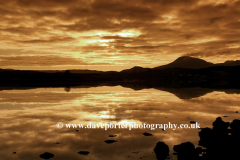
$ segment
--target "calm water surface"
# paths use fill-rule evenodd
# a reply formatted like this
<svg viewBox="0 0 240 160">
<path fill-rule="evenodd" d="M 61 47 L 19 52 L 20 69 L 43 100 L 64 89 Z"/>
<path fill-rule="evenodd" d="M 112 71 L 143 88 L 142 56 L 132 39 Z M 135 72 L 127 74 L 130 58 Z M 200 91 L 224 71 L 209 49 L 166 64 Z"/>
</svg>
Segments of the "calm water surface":
<svg viewBox="0 0 240 160">
<path fill-rule="evenodd" d="M 152 130 L 148 129 L 108 129 L 107 131 L 103 129 L 69 129 L 65 128 L 59 129 L 55 126 L 59 122 L 66 124 L 98 124 L 116 123 L 129 124 L 137 123 L 156 124 L 172 123 L 179 124 L 190 124 L 190 121 L 195 121 L 199 123 L 201 128 L 212 126 L 212 122 L 218 117 L 222 117 L 224 121 L 231 121 L 240 117 L 236 111 L 240 111 L 240 94 L 227 94 L 224 92 L 215 91 L 197 98 L 187 99 L 181 99 L 168 92 L 154 89 L 146 89 L 137 91 L 127 88 L 117 86 L 115 87 L 79 88 L 72 88 L 70 91 L 66 88 L 46 88 L 23 90 L 4 90 L 0 91 L 0 122 L 1 126 L 0 133 L 0 158 L 6 160 L 40 160 L 39 155 L 45 152 L 49 152 L 55 155 L 53 159 L 63 160 L 67 159 L 76 160 L 82 159 L 91 160 L 98 160 L 105 159 L 109 160 L 134 159 L 157 159 L 153 150 L 158 141 L 164 141 L 169 147 L 171 151 L 170 155 L 170 159 L 176 159 L 176 155 L 173 155 L 172 147 L 183 142 L 191 141 L 197 148 L 199 139 L 198 135 L 199 129 L 178 129 L 174 130 L 170 129 L 165 130 L 159 129 Z M 80 151 L 88 151 L 89 155 L 82 155 L 77 153 Z M 116 142 L 110 144 L 103 142 L 107 140 L 115 140 Z M 143 136 L 144 132 L 151 133 L 153 136 Z M 109 135 L 116 135 L 116 137 L 109 137 Z"/>
</svg>

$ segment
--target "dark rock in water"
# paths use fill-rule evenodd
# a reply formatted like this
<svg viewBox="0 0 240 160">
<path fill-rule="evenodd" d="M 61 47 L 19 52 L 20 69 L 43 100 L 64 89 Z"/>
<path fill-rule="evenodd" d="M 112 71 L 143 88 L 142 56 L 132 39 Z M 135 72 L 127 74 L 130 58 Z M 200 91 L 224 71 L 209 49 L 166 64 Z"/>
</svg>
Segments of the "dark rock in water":
<svg viewBox="0 0 240 160">
<path fill-rule="evenodd" d="M 107 140 L 103 142 L 110 144 L 111 143 L 118 142 L 114 140 Z"/>
<path fill-rule="evenodd" d="M 197 160 L 199 156 L 199 152 L 201 152 L 201 150 L 199 149 L 196 150 L 194 145 L 190 142 L 184 142 L 186 143 L 182 143 L 179 145 L 175 145 L 173 149 L 174 149 L 175 152 L 177 152 L 178 158 L 178 160 Z"/>
<path fill-rule="evenodd" d="M 79 151 L 78 154 L 87 155 L 90 153 L 87 151 Z"/>
<path fill-rule="evenodd" d="M 200 145 L 207 148 L 208 146 L 209 148 L 209 142 L 211 142 L 214 136 L 214 133 L 212 129 L 210 128 L 204 128 L 199 132 L 200 142 L 199 140 L 199 145 Z"/>
<path fill-rule="evenodd" d="M 213 129 L 212 129 L 214 133 L 214 138 L 217 138 L 217 136 L 220 140 L 222 137 L 223 136 L 228 136 L 228 132 L 229 122 L 224 122 L 221 117 L 219 117 L 213 122 L 212 127 L 213 125 Z"/>
<path fill-rule="evenodd" d="M 240 130 L 240 120 L 238 119 L 237 119 L 233 120 L 234 121 L 230 124 L 231 132 L 231 133 L 234 138 L 238 138 L 239 140 Z"/>
<path fill-rule="evenodd" d="M 60 142 L 56 142 L 55 144 L 62 144 Z"/>
<path fill-rule="evenodd" d="M 222 116 L 225 117 L 229 117 L 227 116 Z"/>
<path fill-rule="evenodd" d="M 143 135 L 148 136 L 152 136 L 152 134 L 150 133 L 144 132 Z"/>
<path fill-rule="evenodd" d="M 238 113 L 238 111 L 235 112 Z"/>
<path fill-rule="evenodd" d="M 196 149 L 196 153 L 199 154 L 200 154 L 204 151 L 203 150 L 201 147 L 197 147 Z"/>
<path fill-rule="evenodd" d="M 118 135 L 109 135 L 109 137 L 116 137 Z"/>
<path fill-rule="evenodd" d="M 174 145 L 174 148 L 173 148 L 175 152 L 183 152 L 188 151 L 186 152 L 193 151 L 195 150 L 195 146 L 190 142 L 184 142 L 186 143 L 182 143 L 179 145 Z"/>
<path fill-rule="evenodd" d="M 194 121 L 190 121 L 191 124 L 197 123 Z"/>
<path fill-rule="evenodd" d="M 213 130 L 216 129 L 227 129 L 229 125 L 229 122 L 224 122 L 221 117 L 220 117 L 216 118 L 217 119 L 213 122 L 212 126 L 213 124 Z"/>
<path fill-rule="evenodd" d="M 53 154 L 46 152 L 42 154 L 41 153 L 40 158 L 46 159 L 49 159 L 54 157 L 54 154 Z"/>
<path fill-rule="evenodd" d="M 16 152 L 11 153 L 14 154 L 16 154 Z"/>
<path fill-rule="evenodd" d="M 154 149 L 154 151 L 158 160 L 165 160 L 169 155 L 169 149 L 168 144 L 167 146 L 164 142 L 160 142 L 160 140 L 156 145 Z"/>
<path fill-rule="evenodd" d="M 230 125 L 230 129 L 228 129 L 229 123 L 230 122 L 226 122 L 222 121 L 222 119 L 218 117 L 213 123 L 213 129 L 207 128 L 202 129 L 199 133 L 200 138 L 199 145 L 200 145 L 206 148 L 207 149 L 203 149 L 206 154 L 203 155 L 203 159 L 200 160 L 222 159 L 240 159 L 239 151 L 240 149 L 240 145 L 239 147 L 240 141 L 240 120 L 238 119 L 233 120 L 233 121 Z"/>
<path fill-rule="evenodd" d="M 224 122 L 221 117 L 218 117 L 212 124 L 213 128 L 200 128 L 201 130 L 199 133 L 200 140 L 198 145 L 202 146 L 203 147 L 199 147 L 195 148 L 195 147 L 192 143 L 188 142 L 182 143 L 178 145 L 175 145 L 173 149 L 177 153 L 172 154 L 177 155 L 177 159 L 180 160 L 215 160 L 222 159 L 226 160 L 231 159 L 240 159 L 240 153 L 239 155 L 240 145 L 240 119 L 234 119 L 231 123 L 227 122 Z M 160 155 L 163 157 L 157 157 L 158 160 L 165 160 L 166 156 Z M 161 149 L 154 149 L 156 156 L 158 152 L 155 150 L 163 150 Z M 164 144 L 159 144 L 159 146 L 164 146 Z M 230 124 L 230 128 L 229 130 L 229 126 Z"/>
</svg>

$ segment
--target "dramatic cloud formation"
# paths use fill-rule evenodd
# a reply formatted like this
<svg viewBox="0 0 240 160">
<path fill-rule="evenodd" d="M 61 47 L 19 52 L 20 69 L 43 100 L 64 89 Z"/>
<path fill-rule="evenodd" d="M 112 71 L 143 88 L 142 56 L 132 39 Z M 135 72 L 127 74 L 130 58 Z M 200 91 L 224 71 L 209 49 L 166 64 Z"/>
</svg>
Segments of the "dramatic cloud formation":
<svg viewBox="0 0 240 160">
<path fill-rule="evenodd" d="M 14 0 L 8 1 L 4 0 L 0 0 L 0 18 L 1 22 L 0 27 L 0 67 L 5 68 L 24 67 L 33 65 L 37 63 L 38 66 L 71 65 L 88 68 L 93 64 L 98 64 L 106 67 L 104 70 L 117 69 L 129 68 L 136 65 L 147 67 L 152 67 L 162 65 L 171 62 L 180 56 L 187 55 L 201 58 L 215 63 L 230 60 L 240 59 L 240 32 L 238 29 L 240 26 L 240 1 L 236 0 L 222 0 L 218 1 L 208 0 L 113 0 L 34 0 Z M 46 63 L 38 56 L 57 56 L 56 60 L 52 63 Z M 25 63 L 26 60 L 35 58 L 35 63 Z M 18 60 L 19 64 L 15 64 Z"/>
</svg>

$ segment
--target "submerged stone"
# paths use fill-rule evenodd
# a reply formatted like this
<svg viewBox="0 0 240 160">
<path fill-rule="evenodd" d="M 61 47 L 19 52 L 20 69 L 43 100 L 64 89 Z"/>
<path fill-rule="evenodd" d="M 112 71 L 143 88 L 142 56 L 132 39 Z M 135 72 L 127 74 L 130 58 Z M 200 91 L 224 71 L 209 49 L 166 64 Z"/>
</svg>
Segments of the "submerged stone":
<svg viewBox="0 0 240 160">
<path fill-rule="evenodd" d="M 78 154 L 87 155 L 90 153 L 87 151 L 79 151 Z"/>
<path fill-rule="evenodd" d="M 111 143 L 118 142 L 114 140 L 107 140 L 103 142 L 110 144 Z"/>
<path fill-rule="evenodd" d="M 152 136 L 152 134 L 150 133 L 144 132 L 143 135 L 148 136 Z"/>
<path fill-rule="evenodd" d="M 40 158 L 46 159 L 49 159 L 54 157 L 54 154 L 48 153 L 50 152 L 46 152 L 42 154 L 41 153 Z"/>
</svg>

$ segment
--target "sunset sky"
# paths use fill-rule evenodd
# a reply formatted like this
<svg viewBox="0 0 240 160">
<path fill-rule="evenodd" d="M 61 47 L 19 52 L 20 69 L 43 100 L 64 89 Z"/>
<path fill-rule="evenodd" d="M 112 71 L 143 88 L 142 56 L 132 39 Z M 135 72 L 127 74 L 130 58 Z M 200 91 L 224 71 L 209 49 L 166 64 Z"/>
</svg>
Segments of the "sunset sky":
<svg viewBox="0 0 240 160">
<path fill-rule="evenodd" d="M 227 60 L 240 60 L 240 0 L 142 0 L 8 0 L 0 0 L 0 68 L 25 69 L 83 69 L 106 70 L 117 70 L 117 71 L 135 66 L 150 67 L 154 67 L 166 64 L 173 61 L 178 57 L 186 55 L 204 59 L 210 62 L 217 63 L 223 62 Z"/>
</svg>

